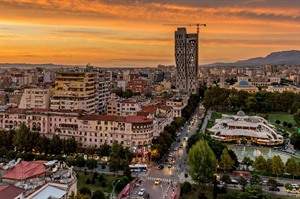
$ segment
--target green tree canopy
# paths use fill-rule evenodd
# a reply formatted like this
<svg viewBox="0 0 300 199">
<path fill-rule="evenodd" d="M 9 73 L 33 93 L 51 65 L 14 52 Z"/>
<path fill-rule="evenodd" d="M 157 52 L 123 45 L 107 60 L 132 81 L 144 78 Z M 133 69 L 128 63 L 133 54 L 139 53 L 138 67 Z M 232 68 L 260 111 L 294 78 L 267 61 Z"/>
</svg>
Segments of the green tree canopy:
<svg viewBox="0 0 300 199">
<path fill-rule="evenodd" d="M 264 157 L 260 155 L 261 156 L 256 157 L 255 160 L 252 165 L 254 169 L 261 172 L 265 171 L 266 166 L 267 162 L 265 158 Z"/>
<path fill-rule="evenodd" d="M 294 176 L 298 175 L 300 171 L 300 166 L 298 162 L 297 164 L 297 161 L 292 157 L 288 159 L 285 165 L 286 171 L 286 172 L 290 173 L 293 177 L 294 179 Z"/>
<path fill-rule="evenodd" d="M 273 173 L 277 175 L 278 177 L 278 175 L 282 175 L 283 174 L 285 170 L 285 166 L 280 156 L 279 155 L 275 155 L 272 159 L 272 169 Z"/>
<path fill-rule="evenodd" d="M 231 158 L 228 152 L 227 148 L 225 148 L 222 153 L 220 159 L 220 163 L 219 161 L 220 166 L 223 170 L 228 171 L 232 169 L 234 165 L 234 161 Z"/>
<path fill-rule="evenodd" d="M 189 169 L 189 173 L 193 180 L 198 183 L 202 184 L 211 181 L 214 173 L 216 172 L 216 168 L 217 164 L 216 158 L 212 150 L 209 146 L 207 142 L 204 140 L 200 140 L 191 148 L 188 154 L 188 162 L 190 167 Z"/>
<path fill-rule="evenodd" d="M 105 196 L 103 192 L 99 189 L 97 189 L 93 194 L 91 198 L 92 199 L 105 199 Z"/>
</svg>

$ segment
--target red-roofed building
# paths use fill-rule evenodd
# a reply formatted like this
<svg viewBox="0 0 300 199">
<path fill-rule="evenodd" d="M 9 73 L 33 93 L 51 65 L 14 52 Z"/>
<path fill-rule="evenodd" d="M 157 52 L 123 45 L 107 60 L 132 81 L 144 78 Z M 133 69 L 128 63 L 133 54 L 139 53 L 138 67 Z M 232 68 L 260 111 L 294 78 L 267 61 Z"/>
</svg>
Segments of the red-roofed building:
<svg viewBox="0 0 300 199">
<path fill-rule="evenodd" d="M 24 190 L 13 185 L 7 184 L 0 184 L 0 199 L 24 199 L 24 196 L 25 190 Z"/>
<path fill-rule="evenodd" d="M 21 161 L 14 167 L 5 174 L 4 174 L 2 178 L 4 182 L 8 182 L 11 183 L 17 181 L 24 180 L 37 177 L 44 177 L 46 169 L 44 165 L 47 161 L 33 161 L 29 162 L 25 161 Z"/>
</svg>

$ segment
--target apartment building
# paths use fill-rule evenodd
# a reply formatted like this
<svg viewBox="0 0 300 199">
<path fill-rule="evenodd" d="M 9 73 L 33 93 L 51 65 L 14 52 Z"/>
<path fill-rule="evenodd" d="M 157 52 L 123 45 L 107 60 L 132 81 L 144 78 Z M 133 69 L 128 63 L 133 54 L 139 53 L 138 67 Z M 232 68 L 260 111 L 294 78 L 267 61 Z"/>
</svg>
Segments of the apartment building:
<svg viewBox="0 0 300 199">
<path fill-rule="evenodd" d="M 198 71 L 198 33 L 191 34 L 187 34 L 186 28 L 178 28 L 175 32 L 175 59 L 177 72 L 176 75 L 176 88 L 181 92 L 186 93 L 189 95 L 198 93 L 198 81 L 197 77 Z"/>
<path fill-rule="evenodd" d="M 134 99 L 114 99 L 116 100 L 112 100 L 107 103 L 107 114 L 110 115 L 116 115 L 120 116 L 133 115 L 131 116 L 137 115 L 137 112 L 141 110 L 141 105 Z"/>
<path fill-rule="evenodd" d="M 128 87 L 132 92 L 137 93 L 146 93 L 150 91 L 150 89 L 149 82 L 147 80 L 143 79 L 140 77 L 138 78 L 132 78 L 128 83 Z"/>
<path fill-rule="evenodd" d="M 181 117 L 182 115 L 181 116 L 182 109 L 188 105 L 188 101 L 189 97 L 186 95 L 176 95 L 171 98 L 167 100 L 166 101 L 166 106 L 171 106 L 173 109 L 174 113 L 174 117 Z"/>
<path fill-rule="evenodd" d="M 111 144 L 115 141 L 127 147 L 139 147 L 150 144 L 155 132 L 157 132 L 153 124 L 153 119 L 142 116 L 124 116 L 102 115 L 95 115 L 91 114 L 85 115 L 83 111 L 77 110 L 72 111 L 66 110 L 29 109 L 9 108 L 0 112 L 0 130 L 18 129 L 21 124 L 24 123 L 33 131 L 37 131 L 49 137 L 50 137 L 54 134 L 58 135 L 62 138 L 75 137 L 75 140 L 79 142 L 83 147 L 100 147 L 100 145 L 104 143 Z"/>
<path fill-rule="evenodd" d="M 51 104 L 50 108 L 53 110 L 65 109 L 70 110 L 79 110 L 81 109 L 85 111 L 90 114 L 95 113 L 96 109 L 96 94 L 97 96 L 96 87 L 97 73 L 93 72 L 61 72 L 56 75 L 55 83 L 55 87 L 52 99 L 51 100 Z"/>
<path fill-rule="evenodd" d="M 49 109 L 50 107 L 50 93 L 49 89 L 37 88 L 27 88 L 26 90 L 25 88 L 21 98 L 19 106 L 19 108 L 26 109 Z"/>
</svg>

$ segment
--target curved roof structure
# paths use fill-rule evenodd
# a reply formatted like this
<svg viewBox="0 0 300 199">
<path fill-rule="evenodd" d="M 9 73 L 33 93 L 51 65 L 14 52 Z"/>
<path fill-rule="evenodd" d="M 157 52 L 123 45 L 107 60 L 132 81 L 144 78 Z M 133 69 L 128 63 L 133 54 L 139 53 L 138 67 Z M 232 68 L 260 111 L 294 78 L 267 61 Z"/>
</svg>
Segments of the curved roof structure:
<svg viewBox="0 0 300 199">
<path fill-rule="evenodd" d="M 246 115 L 245 112 L 244 113 L 241 109 L 240 111 L 238 111 L 236 115 L 239 116 L 245 116 Z"/>
<path fill-rule="evenodd" d="M 239 82 L 239 86 L 249 86 L 249 85 L 248 81 L 243 80 Z"/>
</svg>

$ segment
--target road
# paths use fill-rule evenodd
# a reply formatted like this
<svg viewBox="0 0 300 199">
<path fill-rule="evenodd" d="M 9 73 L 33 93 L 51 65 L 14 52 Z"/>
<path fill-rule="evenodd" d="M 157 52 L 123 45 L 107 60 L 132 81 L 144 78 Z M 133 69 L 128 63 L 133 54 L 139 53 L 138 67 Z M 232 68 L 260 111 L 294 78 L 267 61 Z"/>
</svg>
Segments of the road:
<svg viewBox="0 0 300 199">
<path fill-rule="evenodd" d="M 131 198 L 138 199 L 138 192 L 140 188 L 145 188 L 146 192 L 150 194 L 150 198 L 161 199 L 170 199 L 176 190 L 176 184 L 179 182 L 183 182 L 187 180 L 184 176 L 186 172 L 187 166 L 186 162 L 187 158 L 186 147 L 187 144 L 186 137 L 189 137 L 196 132 L 197 128 L 199 124 L 199 118 L 202 114 L 198 106 L 192 118 L 196 118 L 193 125 L 189 125 L 187 121 L 181 132 L 180 136 L 177 137 L 175 141 L 170 148 L 170 151 L 168 155 L 172 154 L 172 158 L 168 156 L 163 159 L 163 163 L 168 158 L 170 163 L 173 159 L 174 162 L 171 168 L 168 168 L 168 163 L 166 162 L 163 169 L 159 170 L 153 167 L 149 169 L 147 175 L 141 178 L 142 182 L 139 187 L 137 187 L 131 191 Z M 162 179 L 160 185 L 155 185 L 154 183 L 156 178 Z M 180 148 L 180 144 L 182 144 L 183 148 Z M 178 150 L 174 151 L 174 148 L 178 148 Z M 177 141 L 180 139 L 180 142 Z"/>
</svg>

